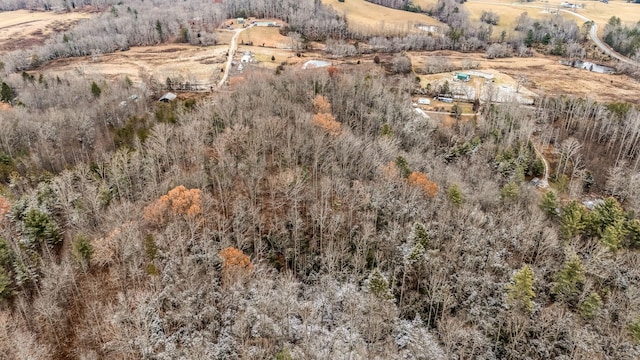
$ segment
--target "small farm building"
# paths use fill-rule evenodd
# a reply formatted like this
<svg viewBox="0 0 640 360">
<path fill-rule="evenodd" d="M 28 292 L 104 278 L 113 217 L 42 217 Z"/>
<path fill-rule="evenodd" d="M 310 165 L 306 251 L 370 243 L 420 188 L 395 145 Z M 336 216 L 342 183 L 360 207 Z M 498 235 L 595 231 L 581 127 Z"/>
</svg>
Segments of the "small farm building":
<svg viewBox="0 0 640 360">
<path fill-rule="evenodd" d="M 177 97 L 177 95 L 171 92 L 169 92 L 165 94 L 159 99 L 159 101 L 164 102 L 169 102 L 175 100 Z"/>
<path fill-rule="evenodd" d="M 465 81 L 469 81 L 470 79 L 470 75 L 465 73 L 456 73 L 456 79 L 458 80 Z"/>
</svg>

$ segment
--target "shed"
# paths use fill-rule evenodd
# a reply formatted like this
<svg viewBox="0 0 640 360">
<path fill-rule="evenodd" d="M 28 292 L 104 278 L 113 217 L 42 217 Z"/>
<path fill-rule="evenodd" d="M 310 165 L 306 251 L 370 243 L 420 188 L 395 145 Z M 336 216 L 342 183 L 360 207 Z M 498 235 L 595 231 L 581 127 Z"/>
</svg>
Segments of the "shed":
<svg viewBox="0 0 640 360">
<path fill-rule="evenodd" d="M 238 18 L 237 19 L 237 23 L 240 24 L 244 24 L 245 19 L 241 17 L 240 17 Z"/>
<path fill-rule="evenodd" d="M 175 100 L 177 97 L 177 95 L 171 92 L 169 92 L 165 94 L 159 99 L 159 101 L 164 102 L 169 102 Z"/>
<path fill-rule="evenodd" d="M 262 27 L 277 27 L 279 26 L 277 22 L 273 21 L 257 21 L 256 23 L 255 21 L 255 26 Z"/>
<path fill-rule="evenodd" d="M 423 105 L 430 105 L 430 99 L 426 98 L 419 98 L 418 100 L 418 104 Z"/>
<path fill-rule="evenodd" d="M 458 80 L 465 81 L 469 81 L 470 79 L 470 75 L 465 73 L 456 73 L 456 79 Z"/>
</svg>

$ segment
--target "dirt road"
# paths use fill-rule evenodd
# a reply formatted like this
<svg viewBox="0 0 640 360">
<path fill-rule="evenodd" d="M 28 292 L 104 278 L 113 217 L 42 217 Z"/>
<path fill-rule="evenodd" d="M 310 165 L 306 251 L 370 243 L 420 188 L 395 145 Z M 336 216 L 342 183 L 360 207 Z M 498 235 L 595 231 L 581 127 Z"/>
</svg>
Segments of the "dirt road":
<svg viewBox="0 0 640 360">
<path fill-rule="evenodd" d="M 597 32 L 597 24 L 592 20 L 576 12 L 564 9 L 559 9 L 559 11 L 576 17 L 586 22 L 593 22 L 589 34 L 593 42 L 606 54 L 622 62 L 630 64 L 637 64 L 637 63 L 613 50 L 598 37 Z M 516 7 L 531 8 L 546 10 L 547 7 L 532 5 L 526 5 L 514 3 L 509 4 L 478 0 L 469 0 L 469 2 L 480 3 L 490 5 L 508 5 Z"/>
<path fill-rule="evenodd" d="M 237 41 L 241 33 L 245 30 L 249 28 L 254 25 L 248 26 L 250 27 L 235 30 L 235 34 L 231 40 L 228 53 L 228 57 L 224 71 L 223 77 L 218 84 L 218 87 L 222 87 L 228 78 L 231 67 L 235 53 L 237 49 Z"/>
</svg>

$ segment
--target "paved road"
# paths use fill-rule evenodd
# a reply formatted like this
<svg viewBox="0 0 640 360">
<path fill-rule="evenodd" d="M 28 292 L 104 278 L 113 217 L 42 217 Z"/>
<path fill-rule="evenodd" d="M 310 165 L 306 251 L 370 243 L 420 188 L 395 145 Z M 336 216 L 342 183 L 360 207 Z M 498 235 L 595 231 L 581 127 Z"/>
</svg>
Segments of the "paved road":
<svg viewBox="0 0 640 360">
<path fill-rule="evenodd" d="M 250 25 L 249 27 L 235 30 L 235 34 L 232 38 L 229 49 L 228 53 L 228 57 L 224 71 L 223 77 L 218 84 L 218 87 L 222 87 L 228 78 L 234 56 L 237 49 L 237 41 L 239 36 L 241 32 L 251 27 Z"/>
<path fill-rule="evenodd" d="M 611 48 L 598 37 L 597 32 L 597 25 L 593 20 L 593 24 L 590 30 L 589 35 L 593 42 L 606 54 L 622 62 L 630 64 L 637 65 L 633 60 L 620 54 Z M 546 7 L 533 5 L 527 5 L 515 3 L 509 3 L 511 4 L 477 0 L 467 0 L 471 2 L 493 5 L 508 5 L 518 7 L 541 9 L 545 10 L 549 8 L 549 6 Z M 564 9 L 559 9 L 559 11 L 572 15 L 586 22 L 591 21 L 592 20 L 576 12 Z"/>
</svg>

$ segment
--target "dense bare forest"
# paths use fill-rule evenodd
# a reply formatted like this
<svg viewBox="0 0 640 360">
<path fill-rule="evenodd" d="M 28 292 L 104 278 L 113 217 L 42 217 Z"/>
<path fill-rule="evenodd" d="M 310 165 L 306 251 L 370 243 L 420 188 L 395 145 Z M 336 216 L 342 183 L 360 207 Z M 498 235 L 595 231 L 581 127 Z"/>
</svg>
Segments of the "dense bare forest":
<svg viewBox="0 0 640 360">
<path fill-rule="evenodd" d="M 0 359 L 100 359 L 104 358 L 195 359 L 637 359 L 640 355 L 640 112 L 630 103 L 605 104 L 568 97 L 541 98 L 534 107 L 496 101 L 490 94 L 473 118 L 446 126 L 413 110 L 411 97 L 418 87 L 407 57 L 394 55 L 390 72 L 375 64 L 312 70 L 252 71 L 229 91 L 164 104 L 152 101 L 163 89 L 148 77 L 138 84 L 125 77 L 115 81 L 72 74 L 55 76 L 6 63 L 0 96 L 9 106 L 0 112 Z M 135 8 L 149 33 L 122 31 L 127 43 L 164 41 L 156 26 L 163 13 L 154 11 L 134 7 L 133 3 L 114 6 L 91 23 L 83 24 L 31 53 L 91 36 L 95 23 L 124 21 L 111 28 L 119 31 L 135 20 Z M 302 13 L 331 14 L 314 2 L 263 2 L 210 8 L 210 22 L 217 23 L 230 13 L 276 16 L 293 9 Z M 552 189 L 542 192 L 528 182 L 544 175 L 545 166 L 536 149 L 546 148 Z M 161 18 L 163 35 L 180 36 L 180 25 L 190 16 Z M 552 38 L 575 39 L 577 29 L 556 21 Z M 344 19 L 319 15 L 335 32 L 336 43 L 344 33 Z M 426 66 L 439 66 L 445 60 L 434 56 Z M 524 22 L 522 31 L 545 28 Z M 600 194 L 600 200 L 584 204 L 581 200 Z M 542 31 L 533 33 L 535 42 L 545 39 Z M 375 39 L 382 49 L 388 38 Z"/>
</svg>

